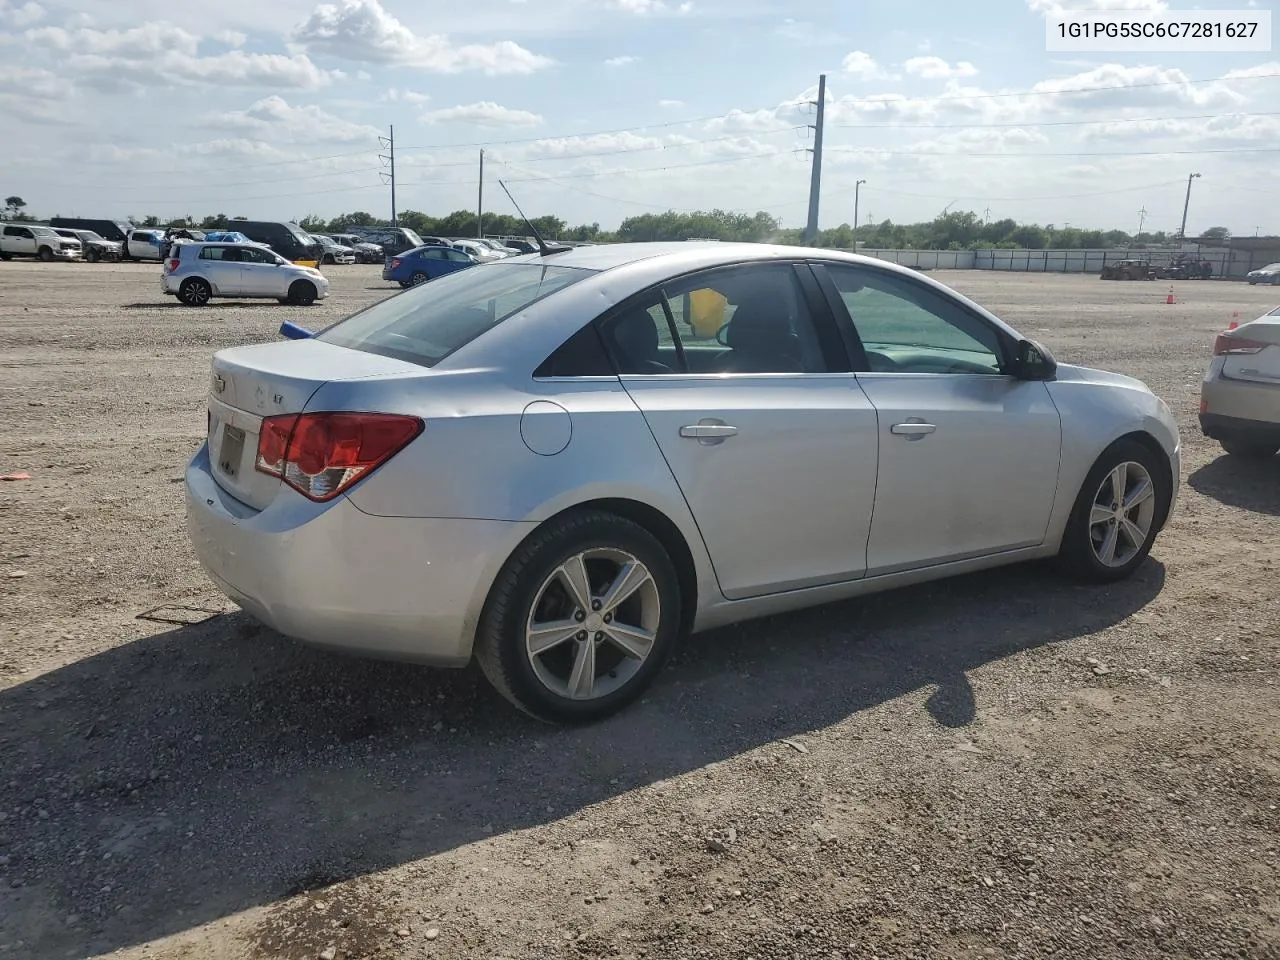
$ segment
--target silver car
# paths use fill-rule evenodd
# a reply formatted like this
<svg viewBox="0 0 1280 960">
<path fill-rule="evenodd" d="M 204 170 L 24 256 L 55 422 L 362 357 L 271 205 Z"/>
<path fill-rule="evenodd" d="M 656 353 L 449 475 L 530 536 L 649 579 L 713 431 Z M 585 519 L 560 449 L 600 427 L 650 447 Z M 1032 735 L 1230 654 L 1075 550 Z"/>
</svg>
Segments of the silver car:
<svg viewBox="0 0 1280 960">
<path fill-rule="evenodd" d="M 1280 451 L 1280 312 L 1279 308 L 1261 317 L 1233 327 L 1216 337 L 1212 358 L 1203 378 L 1199 416 L 1202 432 L 1220 443 L 1228 454 L 1244 458 L 1266 460 Z"/>
<path fill-rule="evenodd" d="M 219 242 L 179 242 L 174 245 L 164 263 L 161 281 L 162 290 L 189 306 L 205 306 L 213 297 L 256 298 L 276 298 L 282 303 L 307 305 L 327 297 L 329 282 L 319 270 L 294 264 L 262 244 Z"/>
<path fill-rule="evenodd" d="M 1280 262 L 1272 263 L 1251 271 L 1245 276 L 1250 285 L 1255 285 L 1261 283 L 1274 284 L 1272 285 L 1280 284 Z"/>
<path fill-rule="evenodd" d="M 499 691 L 527 712 L 551 721 L 586 721 L 611 713 L 641 694 L 684 633 L 1015 561 L 1054 556 L 1073 574 L 1102 583 L 1126 577 L 1143 561 L 1176 502 L 1181 445 L 1171 411 L 1137 379 L 1063 364 L 976 304 L 914 271 L 857 256 L 785 246 L 684 242 L 606 245 L 487 262 L 388 298 L 311 338 L 222 350 L 213 357 L 208 439 L 186 470 L 189 533 L 201 563 L 224 592 L 262 622 L 294 638 L 362 653 L 456 667 L 475 658 Z"/>
</svg>

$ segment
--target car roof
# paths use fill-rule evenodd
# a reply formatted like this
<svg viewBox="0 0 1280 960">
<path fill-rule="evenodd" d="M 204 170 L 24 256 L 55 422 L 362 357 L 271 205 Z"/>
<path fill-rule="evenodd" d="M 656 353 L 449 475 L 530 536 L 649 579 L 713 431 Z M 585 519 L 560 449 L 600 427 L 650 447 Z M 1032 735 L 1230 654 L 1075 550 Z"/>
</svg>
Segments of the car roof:
<svg viewBox="0 0 1280 960">
<path fill-rule="evenodd" d="M 544 261 L 548 264 L 598 271 L 607 271 L 641 261 L 661 258 L 671 261 L 672 272 L 680 270 L 680 261 L 689 260 L 691 268 L 741 262 L 745 260 L 764 260 L 780 258 L 807 258 L 834 259 L 897 269 L 914 275 L 915 271 L 899 267 L 887 261 L 825 248 L 815 248 L 763 243 L 708 241 L 661 241 L 654 242 L 620 243 L 572 247 L 549 255 L 529 254 L 506 259 L 511 263 Z"/>
</svg>

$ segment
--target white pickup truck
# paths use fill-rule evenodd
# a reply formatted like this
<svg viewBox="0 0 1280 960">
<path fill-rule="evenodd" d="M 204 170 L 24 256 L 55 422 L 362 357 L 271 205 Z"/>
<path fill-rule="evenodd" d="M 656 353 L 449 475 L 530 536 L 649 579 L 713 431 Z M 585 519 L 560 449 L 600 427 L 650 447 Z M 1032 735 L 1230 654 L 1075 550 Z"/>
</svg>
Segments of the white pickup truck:
<svg viewBox="0 0 1280 960">
<path fill-rule="evenodd" d="M 60 236 L 50 227 L 36 224 L 0 223 L 0 260 L 9 260 L 14 257 L 33 257 L 44 261 L 81 259 L 83 254 L 81 241 Z"/>
</svg>

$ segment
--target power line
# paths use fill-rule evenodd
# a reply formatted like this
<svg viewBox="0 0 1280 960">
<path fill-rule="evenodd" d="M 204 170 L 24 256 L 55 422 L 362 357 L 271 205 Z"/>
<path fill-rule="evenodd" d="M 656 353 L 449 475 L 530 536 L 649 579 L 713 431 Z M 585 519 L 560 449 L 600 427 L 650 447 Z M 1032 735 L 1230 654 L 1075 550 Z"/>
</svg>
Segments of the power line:
<svg viewBox="0 0 1280 960">
<path fill-rule="evenodd" d="M 1100 157 L 1152 157 L 1248 153 L 1280 153 L 1280 147 L 1232 147 L 1228 148 L 1212 148 L 1199 150 L 1083 152 L 1079 151 L 1053 152 L 1015 152 L 983 153 L 965 150 L 962 155 L 967 158 L 1023 158 Z M 907 151 L 883 150 L 873 147 L 838 147 L 829 148 L 830 152 L 875 154 L 892 157 L 943 157 L 949 155 L 935 151 Z"/>
<path fill-rule="evenodd" d="M 1187 120 L 1266 117 L 1280 116 L 1280 112 L 1262 112 L 1258 113 L 1228 113 L 1158 117 L 1124 118 L 1085 120 L 1045 121 L 1017 121 L 993 123 L 971 123 L 949 124 L 914 123 L 868 124 L 829 124 L 842 129 L 973 129 L 1099 125 Z"/>
<path fill-rule="evenodd" d="M 1138 186 L 1066 195 L 1022 197 L 1000 197 L 977 194 L 959 196 L 960 200 L 979 200 L 985 203 L 992 202 L 1052 201 L 1074 199 L 1086 199 L 1095 197 L 1157 189 L 1166 186 L 1179 185 L 1184 181 L 1180 179 L 1144 184 Z M 884 188 L 876 188 L 876 192 L 890 195 L 933 200 L 951 199 L 955 197 L 954 193 L 939 195 L 921 194 Z"/>
</svg>

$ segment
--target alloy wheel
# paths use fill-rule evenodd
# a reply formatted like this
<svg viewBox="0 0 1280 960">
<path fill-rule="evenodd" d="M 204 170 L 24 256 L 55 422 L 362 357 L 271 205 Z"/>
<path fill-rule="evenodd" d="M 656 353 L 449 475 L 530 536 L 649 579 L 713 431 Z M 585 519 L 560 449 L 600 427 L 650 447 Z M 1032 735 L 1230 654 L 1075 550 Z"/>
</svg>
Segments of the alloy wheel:
<svg viewBox="0 0 1280 960">
<path fill-rule="evenodd" d="M 1116 568 L 1126 566 L 1142 548 L 1151 534 L 1156 508 L 1155 488 L 1148 469 L 1135 461 L 1125 461 L 1115 466 L 1104 478 L 1093 498 L 1089 523 L 1090 540 L 1095 557 L 1106 567 Z"/>
<path fill-rule="evenodd" d="M 551 692 L 568 699 L 587 700 L 605 697 L 627 684 L 639 671 L 654 648 L 661 616 L 660 594 L 652 573 L 639 559 L 624 551 L 611 548 L 593 548 L 575 554 L 553 570 L 537 591 L 525 629 L 525 652 L 537 678 Z"/>
</svg>

